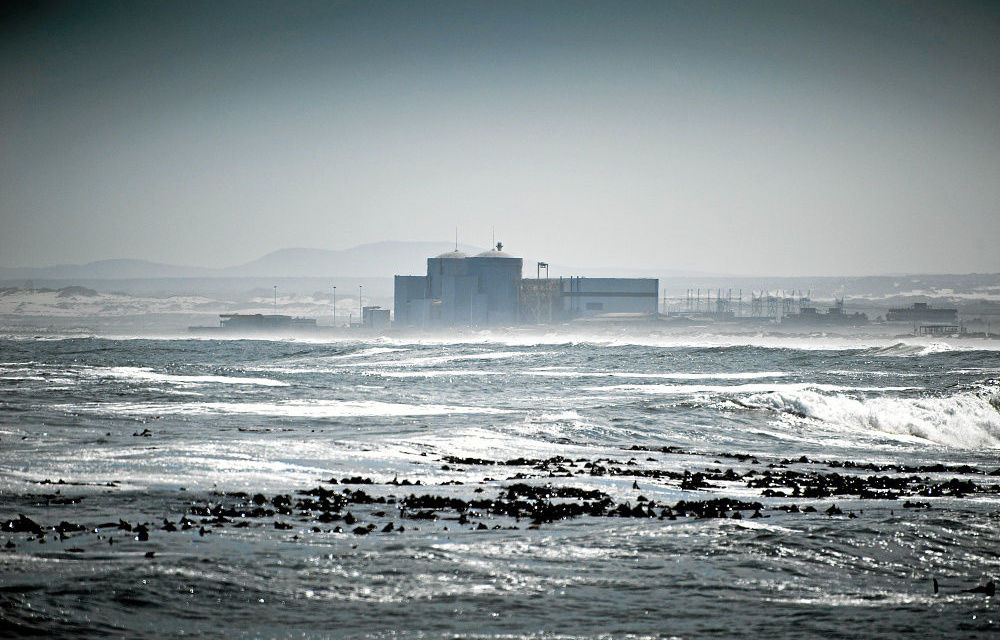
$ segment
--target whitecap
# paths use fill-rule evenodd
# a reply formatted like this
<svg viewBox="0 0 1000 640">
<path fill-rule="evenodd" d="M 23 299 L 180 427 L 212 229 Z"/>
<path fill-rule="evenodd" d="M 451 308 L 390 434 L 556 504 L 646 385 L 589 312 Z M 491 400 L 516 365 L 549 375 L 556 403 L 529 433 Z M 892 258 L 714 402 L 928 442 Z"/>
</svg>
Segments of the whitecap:
<svg viewBox="0 0 1000 640">
<path fill-rule="evenodd" d="M 213 402 L 191 403 L 105 403 L 80 406 L 68 405 L 63 407 L 70 410 L 87 410 L 100 413 L 143 415 L 190 415 L 225 414 L 315 418 L 394 416 L 418 416 L 464 414 L 502 414 L 508 411 L 494 408 L 429 404 L 413 404 L 369 401 L 301 400 L 280 402 Z"/>
<path fill-rule="evenodd" d="M 181 384 L 229 384 L 280 387 L 290 386 L 287 382 L 264 378 L 257 378 L 211 375 L 180 375 L 160 373 L 147 369 L 135 367 L 112 367 L 94 370 L 93 374 L 99 377 L 111 377 L 132 380 Z"/>
<path fill-rule="evenodd" d="M 912 437 L 948 446 L 963 448 L 1000 448 L 1000 414 L 987 399 L 972 393 L 963 393 L 945 397 L 908 398 L 876 397 L 863 400 L 840 394 L 829 395 L 806 389 L 776 391 L 751 395 L 737 401 L 742 407 L 767 409 L 867 432 L 877 432 L 894 436 Z"/>
<path fill-rule="evenodd" d="M 787 377 L 793 374 L 787 372 L 768 371 L 756 372 L 667 372 L 660 373 L 638 372 L 623 372 L 619 371 L 611 372 L 593 371 L 595 372 L 577 371 L 553 368 L 536 368 L 517 373 L 520 375 L 540 377 L 582 378 L 597 377 L 649 379 L 686 380 L 732 380 L 761 379 Z"/>
<path fill-rule="evenodd" d="M 732 385 L 715 385 L 681 384 L 677 385 L 663 384 L 627 384 L 603 386 L 594 386 L 582 387 L 581 390 L 594 391 L 629 392 L 647 394 L 678 395 L 704 393 L 731 394 L 812 390 L 832 392 L 867 391 L 901 391 L 917 389 L 922 387 L 894 386 L 860 387 L 808 382 L 801 383 L 786 383 L 780 384 L 756 383 Z"/>
</svg>

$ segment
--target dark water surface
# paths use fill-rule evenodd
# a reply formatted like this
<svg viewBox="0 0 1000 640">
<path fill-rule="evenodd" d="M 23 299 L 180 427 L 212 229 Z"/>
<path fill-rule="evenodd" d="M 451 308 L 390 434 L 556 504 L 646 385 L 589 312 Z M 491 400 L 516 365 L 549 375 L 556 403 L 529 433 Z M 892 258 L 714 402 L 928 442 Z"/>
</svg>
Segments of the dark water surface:
<svg viewBox="0 0 1000 640">
<path fill-rule="evenodd" d="M 478 334 L 460 340 L 400 338 L 319 342 L 266 340 L 0 339 L 0 524 L 0 631 L 7 635 L 159 637 L 164 634 L 265 637 L 593 637 L 597 636 L 996 637 L 1000 620 L 996 596 L 970 591 L 1000 577 L 1000 351 L 943 345 L 841 340 L 686 340 L 656 337 L 599 339 Z"/>
</svg>

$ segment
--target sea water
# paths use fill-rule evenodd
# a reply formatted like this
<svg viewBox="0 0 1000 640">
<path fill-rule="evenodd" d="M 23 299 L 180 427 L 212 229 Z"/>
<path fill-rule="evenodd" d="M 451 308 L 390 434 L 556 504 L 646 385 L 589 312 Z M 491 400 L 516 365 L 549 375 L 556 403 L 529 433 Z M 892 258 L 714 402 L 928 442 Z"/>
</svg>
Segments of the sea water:
<svg viewBox="0 0 1000 640">
<path fill-rule="evenodd" d="M 457 338 L 428 336 L 317 340 L 16 337 L 0 339 L 0 548 L 0 626 L 12 635 L 159 637 L 198 634 L 250 637 L 742 637 L 770 634 L 785 637 L 988 637 L 1000 628 L 997 601 L 983 586 L 1000 576 L 1000 351 L 996 346 L 853 339 L 636 335 L 580 336 L 470 332 Z M 524 503 L 537 510 L 580 501 L 556 493 L 593 491 L 607 497 L 605 514 L 557 517 L 506 515 L 491 507 L 409 509 L 408 495 L 487 501 L 541 488 L 552 495 Z M 873 491 L 863 494 L 769 484 L 760 480 L 790 473 L 834 483 L 853 478 Z M 344 509 L 326 513 L 298 502 L 310 490 L 350 496 Z M 717 517 L 700 517 L 677 506 L 721 498 L 735 501 Z M 647 517 L 621 517 L 621 506 L 653 505 Z"/>
</svg>

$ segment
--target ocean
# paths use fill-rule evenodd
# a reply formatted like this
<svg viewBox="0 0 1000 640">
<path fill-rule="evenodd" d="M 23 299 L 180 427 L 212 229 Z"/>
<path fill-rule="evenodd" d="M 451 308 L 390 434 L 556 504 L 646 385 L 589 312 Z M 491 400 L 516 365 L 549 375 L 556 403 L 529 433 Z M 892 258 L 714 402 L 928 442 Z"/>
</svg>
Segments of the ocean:
<svg viewBox="0 0 1000 640">
<path fill-rule="evenodd" d="M 997 637 L 1000 621 L 994 582 L 1000 575 L 1000 349 L 992 342 L 954 344 L 887 339 L 636 334 L 484 333 L 303 340 L 6 336 L 0 340 L 0 625 L 4 637 L 224 637 L 493 638 L 720 637 Z"/>
</svg>

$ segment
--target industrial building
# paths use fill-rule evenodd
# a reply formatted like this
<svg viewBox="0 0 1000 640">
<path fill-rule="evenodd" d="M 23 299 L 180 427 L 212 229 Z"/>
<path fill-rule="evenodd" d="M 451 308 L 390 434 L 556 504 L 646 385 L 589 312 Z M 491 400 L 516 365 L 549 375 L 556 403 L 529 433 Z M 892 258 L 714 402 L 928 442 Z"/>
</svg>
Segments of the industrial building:
<svg viewBox="0 0 1000 640">
<path fill-rule="evenodd" d="M 397 327 L 502 326 L 516 324 L 520 315 L 519 298 L 523 261 L 502 251 L 502 243 L 498 243 L 494 249 L 470 257 L 457 249 L 427 260 L 427 276 L 395 276 L 394 297 L 395 323 Z"/>
<path fill-rule="evenodd" d="M 310 318 L 302 318 L 276 314 L 240 314 L 220 314 L 219 326 L 195 326 L 189 327 L 189 331 L 196 333 L 216 333 L 223 332 L 236 333 L 259 332 L 286 332 L 313 331 L 317 329 L 316 319 Z"/>
<path fill-rule="evenodd" d="M 316 320 L 312 318 L 301 318 L 284 315 L 272 314 L 220 314 L 220 324 L 223 328 L 243 330 L 302 329 L 311 329 L 316 327 Z"/>
<path fill-rule="evenodd" d="M 390 328 L 390 311 L 379 306 L 366 306 L 362 308 L 362 326 L 365 328 L 380 331 Z"/>
<path fill-rule="evenodd" d="M 890 308 L 886 315 L 886 321 L 891 322 L 926 322 L 953 325 L 957 323 L 958 310 L 954 308 L 933 308 L 928 303 L 917 302 L 910 307 L 902 308 Z"/>
<path fill-rule="evenodd" d="M 521 295 L 522 321 L 530 323 L 562 322 L 581 318 L 608 317 L 627 315 L 655 315 L 658 311 L 658 280 L 654 278 L 604 278 L 570 277 L 566 278 L 551 278 L 522 281 Z"/>
<path fill-rule="evenodd" d="M 783 316 L 781 320 L 781 324 L 788 325 L 811 326 L 861 326 L 868 323 L 868 318 L 866 314 L 859 312 L 850 314 L 845 311 L 843 299 L 836 299 L 834 306 L 828 308 L 826 312 L 820 312 L 816 306 L 799 306 L 799 313 L 790 313 Z"/>
<path fill-rule="evenodd" d="M 493 249 L 473 256 L 455 250 L 427 259 L 427 274 L 423 276 L 394 276 L 394 327 L 424 328 L 470 326 L 509 326 L 521 323 L 560 322 L 609 314 L 655 315 L 657 311 L 658 280 L 649 278 L 522 278 L 523 260 L 503 252 L 502 242 Z"/>
</svg>

